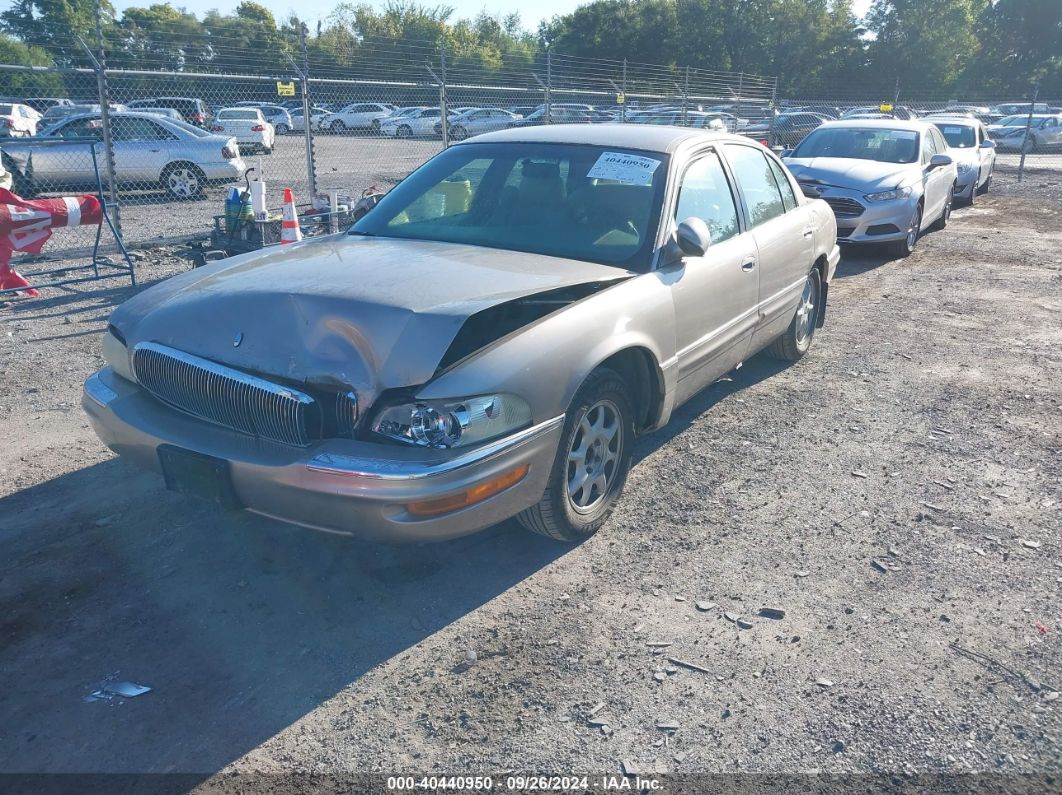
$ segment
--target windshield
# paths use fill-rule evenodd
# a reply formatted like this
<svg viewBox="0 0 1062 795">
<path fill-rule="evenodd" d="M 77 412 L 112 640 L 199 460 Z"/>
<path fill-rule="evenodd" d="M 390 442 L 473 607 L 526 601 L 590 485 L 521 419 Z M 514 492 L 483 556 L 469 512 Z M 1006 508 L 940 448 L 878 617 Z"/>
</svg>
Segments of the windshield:
<svg viewBox="0 0 1062 795">
<path fill-rule="evenodd" d="M 900 164 L 916 162 L 919 156 L 918 137 L 917 131 L 877 128 L 819 128 L 808 135 L 791 154 L 792 158 L 848 158 Z"/>
<path fill-rule="evenodd" d="M 459 243 L 520 251 L 640 269 L 648 268 L 656 232 L 667 169 L 667 155 L 592 146 L 557 144 L 500 143 L 459 145 L 446 150 L 402 181 L 368 214 L 355 224 L 350 234 Z"/>
<path fill-rule="evenodd" d="M 1008 116 L 998 121 L 996 125 L 1005 126 L 1019 126 L 1024 127 L 1029 119 L 1027 114 L 1017 114 L 1015 115 Z M 1044 120 L 1035 118 L 1032 119 L 1032 126 L 1035 127 L 1039 125 Z"/>
<path fill-rule="evenodd" d="M 952 148 L 971 148 L 976 147 L 976 134 L 974 128 L 969 126 L 941 122 L 934 125 L 941 131 L 948 146 Z"/>
</svg>

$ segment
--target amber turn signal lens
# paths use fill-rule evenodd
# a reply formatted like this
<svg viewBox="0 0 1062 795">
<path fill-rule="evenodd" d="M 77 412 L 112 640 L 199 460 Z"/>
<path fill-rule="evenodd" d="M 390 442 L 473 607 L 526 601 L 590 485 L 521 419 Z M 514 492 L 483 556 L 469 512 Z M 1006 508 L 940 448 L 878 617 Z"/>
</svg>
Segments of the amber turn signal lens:
<svg viewBox="0 0 1062 795">
<path fill-rule="evenodd" d="M 434 516 L 451 512 L 476 504 L 520 482 L 528 474 L 529 466 L 525 464 L 491 480 L 483 482 L 456 494 L 441 498 L 411 503 L 406 506 L 409 513 L 415 516 Z"/>
</svg>

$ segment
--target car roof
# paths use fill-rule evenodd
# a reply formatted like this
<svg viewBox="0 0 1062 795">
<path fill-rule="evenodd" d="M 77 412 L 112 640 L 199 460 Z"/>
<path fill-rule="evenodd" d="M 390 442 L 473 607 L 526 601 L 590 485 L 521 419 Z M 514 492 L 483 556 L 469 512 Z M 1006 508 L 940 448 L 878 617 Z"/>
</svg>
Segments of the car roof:
<svg viewBox="0 0 1062 795">
<path fill-rule="evenodd" d="M 981 121 L 975 117 L 965 116 L 955 116 L 944 114 L 928 116 L 925 120 L 930 123 L 945 122 L 952 124 L 956 124 L 974 127 L 983 125 Z"/>
<path fill-rule="evenodd" d="M 932 125 L 927 122 L 919 120 L 904 120 L 892 118 L 884 118 L 880 119 L 852 119 L 830 120 L 823 123 L 819 129 L 852 128 L 870 129 L 877 128 L 923 132 Z"/>
<path fill-rule="evenodd" d="M 476 143 L 553 143 L 607 146 L 665 153 L 673 152 L 681 145 L 693 139 L 711 140 L 720 139 L 750 143 L 751 139 L 719 131 L 665 126 L 608 124 L 563 124 L 531 127 L 518 127 L 480 135 L 466 140 Z"/>
</svg>

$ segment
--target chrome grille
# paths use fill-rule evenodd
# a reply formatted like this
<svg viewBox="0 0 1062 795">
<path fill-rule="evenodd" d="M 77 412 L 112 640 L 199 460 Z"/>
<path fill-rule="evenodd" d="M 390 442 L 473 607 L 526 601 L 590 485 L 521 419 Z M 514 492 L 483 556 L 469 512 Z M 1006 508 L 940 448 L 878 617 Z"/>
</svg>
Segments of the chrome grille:
<svg viewBox="0 0 1062 795">
<path fill-rule="evenodd" d="M 315 399 L 304 393 L 157 343 L 144 342 L 135 345 L 133 357 L 134 372 L 140 385 L 161 401 L 196 417 L 245 433 L 290 445 L 306 446 L 310 442 L 309 424 L 316 408 Z"/>
<path fill-rule="evenodd" d="M 358 417 L 358 407 L 356 394 L 351 391 L 336 394 L 336 429 L 339 436 L 353 437 L 354 431 Z"/>
<path fill-rule="evenodd" d="M 853 199 L 842 197 L 824 197 L 822 198 L 833 210 L 836 217 L 841 218 L 847 218 L 858 217 L 865 211 L 865 207 L 859 202 Z"/>
</svg>

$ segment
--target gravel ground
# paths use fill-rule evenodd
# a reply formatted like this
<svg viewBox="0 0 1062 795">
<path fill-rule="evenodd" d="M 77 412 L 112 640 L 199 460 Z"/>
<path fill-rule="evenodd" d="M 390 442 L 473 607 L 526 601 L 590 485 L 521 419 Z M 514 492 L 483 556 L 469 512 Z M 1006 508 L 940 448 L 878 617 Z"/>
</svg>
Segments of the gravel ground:
<svg viewBox="0 0 1062 795">
<path fill-rule="evenodd" d="M 245 514 L 217 515 L 117 460 L 96 441 L 78 405 L 81 380 L 99 365 L 98 338 L 110 309 L 133 292 L 120 284 L 59 292 L 0 308 L 0 401 L 7 428 L 0 459 L 0 708 L 0 771 L 225 773 L 272 773 L 575 771 L 619 774 L 623 763 L 649 772 L 1026 773 L 1015 792 L 1058 791 L 1060 748 L 1062 506 L 1062 216 L 1058 204 L 992 195 L 925 238 L 909 260 L 888 262 L 873 251 L 846 251 L 812 355 L 788 368 L 758 356 L 680 410 L 666 429 L 641 441 L 625 500 L 608 526 L 578 548 L 558 545 L 509 524 L 451 543 L 396 548 L 322 535 Z M 110 677 L 153 687 L 140 698 L 82 701 Z M 169 276 L 187 265 L 162 251 L 141 264 L 145 284 Z"/>
</svg>

